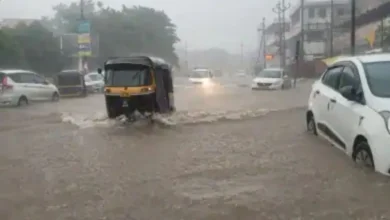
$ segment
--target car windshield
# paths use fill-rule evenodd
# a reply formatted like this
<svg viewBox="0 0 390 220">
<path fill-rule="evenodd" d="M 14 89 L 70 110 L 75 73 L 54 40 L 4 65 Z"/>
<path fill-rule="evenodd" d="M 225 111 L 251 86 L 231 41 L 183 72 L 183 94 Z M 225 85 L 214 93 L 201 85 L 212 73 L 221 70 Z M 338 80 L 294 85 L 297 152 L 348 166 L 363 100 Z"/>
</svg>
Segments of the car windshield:
<svg viewBox="0 0 390 220">
<path fill-rule="evenodd" d="M 279 70 L 264 70 L 259 72 L 255 75 L 258 77 L 269 78 L 281 78 L 282 72 Z"/>
<path fill-rule="evenodd" d="M 208 78 L 209 76 L 209 72 L 207 71 L 193 71 L 190 77 L 193 78 Z"/>
<path fill-rule="evenodd" d="M 368 63 L 364 64 L 367 81 L 371 91 L 375 96 L 382 97 L 390 98 L 390 86 L 389 88 L 390 82 L 390 62 L 388 61 L 386 62 L 378 62 Z"/>
<path fill-rule="evenodd" d="M 92 74 L 91 76 L 90 74 L 88 78 L 92 81 L 98 81 L 102 80 L 102 76 L 101 76 L 97 74 Z"/>
<path fill-rule="evenodd" d="M 107 72 L 108 85 L 109 84 L 113 86 L 126 87 L 133 87 L 151 85 L 152 81 L 150 72 L 148 68 L 146 67 L 133 67 L 131 68 L 109 69 Z"/>
</svg>

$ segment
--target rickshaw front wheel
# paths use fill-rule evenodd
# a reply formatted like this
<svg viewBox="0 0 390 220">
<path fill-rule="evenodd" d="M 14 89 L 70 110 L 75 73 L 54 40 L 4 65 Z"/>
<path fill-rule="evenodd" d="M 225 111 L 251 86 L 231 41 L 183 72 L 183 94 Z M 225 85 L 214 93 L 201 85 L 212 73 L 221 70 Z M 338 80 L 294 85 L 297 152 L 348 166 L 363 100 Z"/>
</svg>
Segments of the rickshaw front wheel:
<svg viewBox="0 0 390 220">
<path fill-rule="evenodd" d="M 119 116 L 117 113 L 118 111 L 113 107 L 111 107 L 107 106 L 107 112 L 108 118 L 113 119 Z"/>
</svg>

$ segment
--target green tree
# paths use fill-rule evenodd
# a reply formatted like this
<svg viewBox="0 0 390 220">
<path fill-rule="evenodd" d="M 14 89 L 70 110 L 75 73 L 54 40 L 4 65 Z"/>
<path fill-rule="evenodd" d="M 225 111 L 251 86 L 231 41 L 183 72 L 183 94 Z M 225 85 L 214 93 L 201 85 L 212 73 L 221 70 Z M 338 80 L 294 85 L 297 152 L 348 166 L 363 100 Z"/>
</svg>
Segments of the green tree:
<svg viewBox="0 0 390 220">
<path fill-rule="evenodd" d="M 23 50 L 19 44 L 8 32 L 4 30 L 0 30 L 0 68 L 16 68 L 24 65 L 24 55 Z"/>
<path fill-rule="evenodd" d="M 176 32 L 176 27 L 165 13 L 154 9 L 140 6 L 129 8 L 124 6 L 119 10 L 104 6 L 101 2 L 96 2 L 90 0 L 85 2 L 85 16 L 91 23 L 91 32 L 92 36 L 98 36 L 99 44 L 92 42 L 92 46 L 99 47 L 99 63 L 111 56 L 127 56 L 131 54 L 138 53 L 148 54 L 158 56 L 163 58 L 175 65 L 178 65 L 178 58 L 174 51 L 174 44 L 179 41 Z M 74 2 L 68 5 L 61 4 L 54 7 L 55 15 L 52 20 L 52 24 L 59 31 L 67 33 L 77 33 L 77 29 L 80 19 L 80 8 L 78 2 Z M 95 37 L 92 37 L 93 42 Z"/>
<path fill-rule="evenodd" d="M 19 67 L 29 68 L 39 73 L 50 75 L 54 73 L 59 71 L 62 67 L 62 62 L 63 62 L 61 53 L 57 39 L 53 35 L 53 33 L 46 29 L 41 23 L 37 21 L 29 25 L 22 23 L 18 24 L 15 28 L 10 28 L 4 29 L 6 33 L 10 36 L 15 45 L 19 46 L 19 50 L 23 51 L 19 53 L 19 62 L 13 61 L 19 63 Z"/>
</svg>

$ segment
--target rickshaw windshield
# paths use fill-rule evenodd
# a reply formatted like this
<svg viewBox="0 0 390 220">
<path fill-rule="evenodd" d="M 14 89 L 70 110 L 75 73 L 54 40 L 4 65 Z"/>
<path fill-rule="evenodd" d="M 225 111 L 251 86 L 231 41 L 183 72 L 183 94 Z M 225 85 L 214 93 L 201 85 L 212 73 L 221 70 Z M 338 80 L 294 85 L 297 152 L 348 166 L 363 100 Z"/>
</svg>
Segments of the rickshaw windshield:
<svg viewBox="0 0 390 220">
<path fill-rule="evenodd" d="M 132 87 L 147 86 L 152 84 L 152 78 L 149 67 L 141 65 L 119 65 L 121 66 L 117 66 L 106 69 L 106 83 L 108 86 L 127 87 Z"/>
<path fill-rule="evenodd" d="M 82 80 L 82 76 L 79 74 L 74 74 L 69 73 L 65 74 L 59 74 L 57 77 L 57 82 L 58 86 L 68 86 L 79 85 L 83 84 Z"/>
</svg>

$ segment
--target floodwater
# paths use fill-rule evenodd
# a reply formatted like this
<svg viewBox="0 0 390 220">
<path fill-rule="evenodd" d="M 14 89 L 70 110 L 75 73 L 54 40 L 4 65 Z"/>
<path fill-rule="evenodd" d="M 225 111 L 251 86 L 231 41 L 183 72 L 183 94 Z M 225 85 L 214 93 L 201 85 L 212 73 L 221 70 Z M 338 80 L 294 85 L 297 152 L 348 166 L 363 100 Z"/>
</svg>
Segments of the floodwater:
<svg viewBox="0 0 390 220">
<path fill-rule="evenodd" d="M 176 100 L 177 112 L 167 118 L 169 126 L 142 124 L 130 125 L 118 120 L 107 120 L 102 94 L 96 94 L 83 99 L 64 99 L 57 103 L 44 103 L 34 104 L 23 109 L 1 108 L 0 116 L 0 219 L 67 220 L 73 219 L 142 220 L 160 219 L 173 220 L 260 219 L 389 219 L 390 185 L 388 178 L 355 166 L 349 158 L 323 141 L 306 133 L 304 117 L 311 81 L 300 81 L 296 89 L 281 91 L 252 91 L 237 80 L 219 79 L 214 86 L 206 88 L 189 84 L 183 79 L 176 79 Z"/>
</svg>

